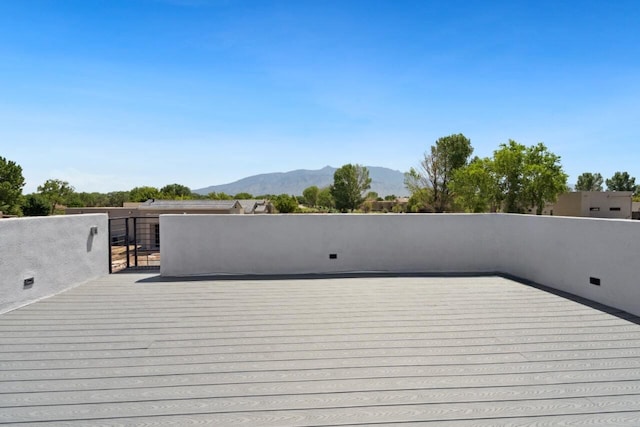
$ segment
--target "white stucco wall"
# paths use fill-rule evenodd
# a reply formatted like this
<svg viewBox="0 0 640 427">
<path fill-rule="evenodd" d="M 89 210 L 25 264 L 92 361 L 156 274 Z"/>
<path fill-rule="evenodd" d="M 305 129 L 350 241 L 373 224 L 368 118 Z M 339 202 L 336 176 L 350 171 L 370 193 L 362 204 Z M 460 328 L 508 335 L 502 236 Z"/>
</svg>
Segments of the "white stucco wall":
<svg viewBox="0 0 640 427">
<path fill-rule="evenodd" d="M 496 228 L 501 234 L 501 241 L 496 258 L 500 260 L 499 271 L 529 280 L 635 314 L 640 316 L 640 263 L 638 259 L 640 252 L 640 222 L 611 219 L 500 215 Z M 590 285 L 590 277 L 600 278 L 601 286 Z"/>
<path fill-rule="evenodd" d="M 359 272 L 367 271 L 390 272 L 483 272 L 496 270 L 497 262 L 487 248 L 495 247 L 495 237 L 491 227 L 493 215 L 416 215 L 389 214 L 385 215 L 267 215 L 263 216 L 181 215 L 161 215 L 160 220 L 162 248 L 161 274 L 165 276 L 178 276 L 220 274 L 281 274 Z M 329 259 L 329 253 L 337 253 L 337 259 Z"/>
<path fill-rule="evenodd" d="M 108 274 L 108 226 L 106 213 L 105 214 L 81 215 L 10 219 L 0 220 L 0 313 L 55 294 L 99 276 Z M 24 287 L 24 280 L 33 277 L 33 286 Z M 91 236 L 90 229 L 97 225 L 98 234 Z"/>
<path fill-rule="evenodd" d="M 465 273 L 502 272 L 580 296 L 636 314 L 640 316 L 640 264 L 637 260 L 640 249 L 640 222 L 618 220 L 498 214 L 465 215 L 461 214 L 417 215 L 289 215 L 243 216 L 205 215 L 196 216 L 176 215 L 161 216 L 162 276 L 180 276 L 230 274 L 273 274 L 371 272 L 394 272 Z M 589 277 L 601 278 L 601 287 L 589 283 Z M 337 260 L 329 259 L 329 253 L 337 253 Z"/>
</svg>

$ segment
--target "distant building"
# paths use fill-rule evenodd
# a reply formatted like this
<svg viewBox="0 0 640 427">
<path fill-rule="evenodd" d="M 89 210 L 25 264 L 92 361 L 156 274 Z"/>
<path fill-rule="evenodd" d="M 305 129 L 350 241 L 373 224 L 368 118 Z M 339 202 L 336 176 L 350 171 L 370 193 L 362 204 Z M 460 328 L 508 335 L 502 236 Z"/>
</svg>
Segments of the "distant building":
<svg viewBox="0 0 640 427">
<path fill-rule="evenodd" d="M 141 203 L 125 203 L 123 207 L 90 207 L 66 208 L 65 213 L 70 214 L 107 213 L 110 218 L 135 217 L 157 216 L 161 214 L 237 214 L 254 213 L 256 206 L 271 204 L 263 200 L 253 200 L 245 206 L 242 201 L 234 200 L 159 200 L 151 199 Z"/>
<path fill-rule="evenodd" d="M 274 212 L 274 208 L 270 201 L 263 199 L 247 199 L 243 200 L 238 200 L 244 210 L 244 214 L 259 214 L 272 213 Z"/>
<path fill-rule="evenodd" d="M 372 200 L 365 201 L 361 207 L 361 209 L 371 212 L 393 212 L 394 208 L 402 212 L 406 212 L 409 198 L 405 197 L 399 197 L 394 200 L 378 200 L 370 201 Z"/>
<path fill-rule="evenodd" d="M 640 202 L 632 202 L 632 219 L 636 220 L 640 220 Z"/>
<path fill-rule="evenodd" d="M 561 194 L 556 202 L 552 204 L 548 204 L 543 211 L 543 215 L 569 216 L 578 217 L 607 218 L 628 219 L 632 219 L 632 192 L 628 191 L 608 192 L 579 191 Z"/>
<path fill-rule="evenodd" d="M 110 219 L 119 219 L 111 229 L 110 241 L 115 244 L 124 244 L 125 241 L 134 242 L 145 250 L 156 250 L 160 247 L 159 214 L 248 214 L 271 213 L 274 209 L 268 200 L 160 200 L 151 199 L 141 203 L 125 203 L 123 207 L 92 207 L 66 208 L 65 213 L 69 215 L 77 214 L 106 213 Z"/>
</svg>

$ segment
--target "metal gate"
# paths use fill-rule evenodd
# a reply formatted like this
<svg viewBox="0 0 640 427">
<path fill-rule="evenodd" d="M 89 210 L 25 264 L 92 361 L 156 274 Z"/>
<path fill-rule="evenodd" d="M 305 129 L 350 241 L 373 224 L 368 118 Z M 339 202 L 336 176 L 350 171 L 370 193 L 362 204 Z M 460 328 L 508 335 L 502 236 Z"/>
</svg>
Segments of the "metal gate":
<svg viewBox="0 0 640 427">
<path fill-rule="evenodd" d="M 159 216 L 146 216 L 144 217 L 133 217 L 113 218 L 109 219 L 109 272 L 113 273 L 127 269 L 160 269 L 160 243 Z"/>
</svg>

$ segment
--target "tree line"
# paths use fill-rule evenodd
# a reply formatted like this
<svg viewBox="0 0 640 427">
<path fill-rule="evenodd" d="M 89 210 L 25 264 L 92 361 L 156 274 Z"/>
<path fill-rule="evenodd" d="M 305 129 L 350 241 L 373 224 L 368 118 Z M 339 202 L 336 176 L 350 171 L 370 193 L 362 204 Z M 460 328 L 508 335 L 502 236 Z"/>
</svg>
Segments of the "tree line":
<svg viewBox="0 0 640 427">
<path fill-rule="evenodd" d="M 410 194 L 407 205 L 394 205 L 393 212 L 498 212 L 521 213 L 534 210 L 540 215 L 546 203 L 554 202 L 561 193 L 568 191 L 567 175 L 563 170 L 559 156 L 549 151 L 542 142 L 528 147 L 513 140 L 500 144 L 490 157 L 472 157 L 473 148 L 469 139 L 462 134 L 453 134 L 438 139 L 424 155 L 418 167 L 405 172 L 405 185 Z M 0 156 L 0 211 L 6 214 L 31 216 L 52 215 L 59 206 L 80 207 L 122 206 L 128 202 L 144 202 L 150 199 L 183 200 L 202 199 L 218 200 L 269 199 L 280 213 L 303 212 L 339 212 L 370 211 L 373 202 L 384 201 L 374 192 L 367 192 L 372 187 L 368 168 L 357 164 L 346 164 L 335 171 L 332 184 L 323 188 L 312 186 L 306 188 L 301 196 L 264 194 L 255 196 L 245 192 L 229 195 L 222 192 L 203 195 L 192 192 L 189 187 L 175 183 L 163 187 L 141 186 L 130 190 L 105 193 L 93 192 L 77 192 L 68 182 L 51 178 L 36 188 L 37 192 L 23 196 L 22 189 L 25 185 L 21 166 Z M 600 173 L 586 172 L 580 175 L 575 186 L 575 191 L 602 191 L 604 182 L 608 191 L 631 191 L 638 201 L 640 187 L 627 172 L 617 172 L 605 181 Z M 396 196 L 390 195 L 383 200 L 394 201 Z"/>
<path fill-rule="evenodd" d="M 423 211 L 440 212 L 498 212 L 521 213 L 533 211 L 540 215 L 546 204 L 555 202 L 560 194 L 569 191 L 567 176 L 562 167 L 559 156 L 553 153 L 542 143 L 526 146 L 513 140 L 500 144 L 491 157 L 472 157 L 473 149 L 470 140 L 460 133 L 438 139 L 424 156 L 418 169 L 413 168 L 405 174 L 405 183 L 416 203 Z M 608 191 L 632 191 L 637 198 L 638 188 L 635 184 L 635 179 L 626 172 L 616 172 L 606 183 Z M 603 177 L 598 173 L 585 172 L 579 176 L 575 191 L 602 191 Z"/>
<path fill-rule="evenodd" d="M 0 157 L 0 210 L 3 214 L 22 216 L 44 216 L 64 212 L 57 210 L 61 207 L 103 207 L 107 206 L 120 207 L 129 202 L 144 202 L 150 199 L 175 200 L 229 200 L 266 199 L 277 201 L 277 205 L 281 205 L 283 211 L 287 211 L 287 203 L 291 204 L 291 196 L 266 194 L 255 196 L 246 192 L 230 195 L 223 192 L 214 192 L 204 195 L 192 192 L 189 187 L 179 184 L 169 184 L 161 188 L 150 186 L 135 187 L 128 191 L 116 191 L 107 193 L 93 192 L 76 192 L 74 187 L 68 182 L 60 179 L 49 179 L 37 188 L 37 192 L 23 195 L 22 190 L 25 184 L 22 169 L 16 162 Z M 296 209 L 298 205 L 298 199 L 294 198 Z"/>
</svg>

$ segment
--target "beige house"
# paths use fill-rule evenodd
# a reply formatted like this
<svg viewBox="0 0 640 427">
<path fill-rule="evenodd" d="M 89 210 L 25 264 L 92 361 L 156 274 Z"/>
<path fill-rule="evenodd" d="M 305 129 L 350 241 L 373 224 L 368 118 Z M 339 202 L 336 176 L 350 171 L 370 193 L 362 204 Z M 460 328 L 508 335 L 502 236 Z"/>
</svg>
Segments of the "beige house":
<svg viewBox="0 0 640 427">
<path fill-rule="evenodd" d="M 632 202 L 632 219 L 636 220 L 640 220 L 640 202 Z"/>
<path fill-rule="evenodd" d="M 561 194 L 556 202 L 552 204 L 548 204 L 543 211 L 543 215 L 569 216 L 580 217 L 605 218 L 632 219 L 632 192 L 628 191 L 610 192 L 579 191 Z"/>
</svg>

